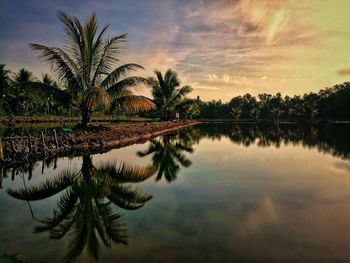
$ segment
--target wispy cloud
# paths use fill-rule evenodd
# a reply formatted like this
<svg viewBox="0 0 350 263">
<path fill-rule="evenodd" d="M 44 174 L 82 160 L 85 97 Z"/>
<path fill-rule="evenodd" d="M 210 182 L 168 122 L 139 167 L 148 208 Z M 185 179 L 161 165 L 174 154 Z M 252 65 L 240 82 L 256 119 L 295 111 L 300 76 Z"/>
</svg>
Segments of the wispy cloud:
<svg viewBox="0 0 350 263">
<path fill-rule="evenodd" d="M 340 69 L 336 72 L 341 76 L 350 76 L 350 68 L 342 68 L 344 69 Z"/>
</svg>

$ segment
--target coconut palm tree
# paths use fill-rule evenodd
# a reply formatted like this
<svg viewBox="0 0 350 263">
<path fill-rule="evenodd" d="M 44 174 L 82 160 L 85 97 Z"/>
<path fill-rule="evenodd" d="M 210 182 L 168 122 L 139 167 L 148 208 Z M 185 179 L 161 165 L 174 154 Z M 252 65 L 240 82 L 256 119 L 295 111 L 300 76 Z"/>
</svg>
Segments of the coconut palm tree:
<svg viewBox="0 0 350 263">
<path fill-rule="evenodd" d="M 142 207 L 152 196 L 142 192 L 138 189 L 133 187 L 130 183 L 136 183 L 141 182 L 152 176 L 154 172 L 150 167 L 140 168 L 122 164 L 118 168 L 115 164 L 109 163 L 97 168 L 93 165 L 92 160 L 89 154 L 84 154 L 82 167 L 79 172 L 66 171 L 55 177 L 38 185 L 19 189 L 7 189 L 8 194 L 17 199 L 28 201 L 43 200 L 60 192 L 60 197 L 56 209 L 54 209 L 52 216 L 44 220 L 39 220 L 43 225 L 35 227 L 35 232 L 40 232 L 49 231 L 51 239 L 59 239 L 67 235 L 70 236 L 66 258 L 67 261 L 72 261 L 82 253 L 85 247 L 90 255 L 97 260 L 99 255 L 100 241 L 108 248 L 113 244 L 127 244 L 127 235 L 125 225 L 120 222 L 120 215 L 116 207 L 129 210 L 134 210 Z"/>
<path fill-rule="evenodd" d="M 79 108 L 81 115 L 81 119 L 80 128 L 87 128 L 90 121 L 91 116 L 97 108 L 101 107 L 108 108 L 111 104 L 111 98 L 133 87 L 146 85 L 149 82 L 145 78 L 134 76 L 129 76 L 130 72 L 143 68 L 142 66 L 133 63 L 120 65 L 119 55 L 124 51 L 124 46 L 127 36 L 126 34 L 114 36 L 110 38 L 106 38 L 106 33 L 109 25 L 104 26 L 99 32 L 96 15 L 92 14 L 88 19 L 86 23 L 82 24 L 78 19 L 63 12 L 59 12 L 59 19 L 64 25 L 66 42 L 64 48 L 46 46 L 38 44 L 30 44 L 30 46 L 39 56 L 43 61 L 49 63 L 57 75 L 59 81 L 65 83 L 66 88 L 63 90 L 48 84 L 35 82 L 27 83 L 28 87 L 42 95 L 53 94 L 56 99 L 72 103 Z"/>
<path fill-rule="evenodd" d="M 4 95 L 8 90 L 10 82 L 10 71 L 6 69 L 4 64 L 0 64 L 0 93 L 1 95 L 0 100 L 2 100 L 2 95 Z"/>
<path fill-rule="evenodd" d="M 10 115 L 12 113 L 18 115 L 26 115 L 29 110 L 33 108 L 34 101 L 28 98 L 29 97 L 25 94 L 26 88 L 26 83 L 35 81 L 36 80 L 32 72 L 31 72 L 23 68 L 17 72 L 12 74 L 8 91 L 6 97 L 7 110 Z"/>
<path fill-rule="evenodd" d="M 152 77 L 149 77 L 149 81 L 152 89 L 152 93 L 153 97 L 158 109 L 161 114 L 163 119 L 168 120 L 170 119 L 171 115 L 174 111 L 176 106 L 180 103 L 183 98 L 192 91 L 192 88 L 188 85 L 180 87 L 180 81 L 176 72 L 170 69 L 168 69 L 163 77 L 161 72 L 157 70 L 154 71 L 156 78 Z"/>
</svg>

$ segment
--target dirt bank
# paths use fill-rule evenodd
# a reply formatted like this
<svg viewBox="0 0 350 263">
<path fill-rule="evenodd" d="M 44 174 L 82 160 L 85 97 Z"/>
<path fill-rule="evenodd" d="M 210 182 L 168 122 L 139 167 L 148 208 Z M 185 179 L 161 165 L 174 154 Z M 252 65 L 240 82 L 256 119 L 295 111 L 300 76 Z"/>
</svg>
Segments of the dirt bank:
<svg viewBox="0 0 350 263">
<path fill-rule="evenodd" d="M 57 133 L 54 131 L 50 134 L 20 136 L 8 137 L 2 138 L 3 158 L 0 165 L 16 164 L 37 160 L 44 158 L 50 158 L 60 156 L 70 156 L 79 155 L 84 152 L 88 151 L 92 153 L 105 152 L 111 149 L 146 141 L 152 138 L 168 132 L 174 131 L 181 128 L 197 124 L 199 122 L 191 121 L 177 123 L 171 122 L 149 123 L 142 123 L 108 127 L 96 126 L 88 131 L 74 131 L 67 133 Z"/>
</svg>

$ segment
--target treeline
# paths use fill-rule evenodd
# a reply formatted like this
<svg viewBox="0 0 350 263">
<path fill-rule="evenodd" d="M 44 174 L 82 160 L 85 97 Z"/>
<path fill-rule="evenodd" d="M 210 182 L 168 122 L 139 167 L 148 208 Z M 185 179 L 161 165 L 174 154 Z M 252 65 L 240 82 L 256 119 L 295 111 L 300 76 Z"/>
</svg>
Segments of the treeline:
<svg viewBox="0 0 350 263">
<path fill-rule="evenodd" d="M 185 98 L 185 94 L 189 94 L 192 90 L 189 86 L 179 87 L 180 82 L 175 71 L 168 70 L 163 77 L 159 71 L 155 71 L 157 78 L 149 77 L 153 100 L 158 108 L 147 112 L 136 112 L 143 117 L 151 117 L 165 119 L 174 119 L 177 111 L 182 119 L 226 119 L 249 120 L 271 120 L 276 121 L 285 120 L 289 121 L 310 122 L 314 120 L 350 120 L 350 81 L 332 87 L 323 89 L 316 93 L 311 92 L 302 96 L 288 96 L 282 97 L 281 92 L 274 95 L 263 93 L 256 97 L 249 94 L 232 98 L 229 102 L 223 104 L 222 100 L 205 102 L 198 97 L 194 99 Z M 6 69 L 4 64 L 0 64 L 0 115 L 35 116 L 39 115 L 78 116 L 79 110 L 56 100 L 53 94 L 43 98 L 32 93 L 26 91 L 26 83 L 35 81 L 48 85 L 57 87 L 60 85 L 48 74 L 43 74 L 41 79 L 34 78 L 32 73 L 26 69 L 22 69 L 14 73 Z M 96 114 L 111 114 L 104 110 L 98 109 Z M 176 80 L 175 84 L 170 82 L 174 79 Z"/>
<path fill-rule="evenodd" d="M 6 68 L 4 64 L 0 64 L 0 116 L 3 115 L 30 116 L 43 115 L 54 115 L 65 116 L 74 114 L 73 110 L 63 103 L 58 103 L 53 94 L 46 96 L 45 99 L 33 93 L 27 92 L 26 83 L 31 82 L 39 82 L 48 85 L 58 87 L 58 83 L 48 74 L 43 74 L 41 80 L 34 77 L 33 73 L 23 68 L 16 72 L 12 72 Z"/>
<path fill-rule="evenodd" d="M 230 102 L 226 103 L 220 101 L 203 102 L 198 98 L 192 102 L 198 104 L 199 114 L 195 118 L 210 119 L 269 119 L 277 121 L 282 120 L 311 121 L 315 119 L 322 120 L 350 120 L 350 82 L 346 82 L 338 85 L 332 87 L 323 89 L 316 93 L 309 93 L 302 96 L 297 96 L 291 97 L 287 96 L 283 97 L 280 93 L 273 95 L 264 93 L 260 94 L 256 97 L 249 94 L 232 98 Z"/>
<path fill-rule="evenodd" d="M 34 77 L 33 73 L 23 68 L 16 72 L 12 72 L 6 68 L 6 65 L 0 63 L 0 116 L 10 115 L 21 116 L 79 116 L 81 113 L 74 100 L 74 96 L 66 96 L 62 99 L 55 96 L 57 92 L 50 93 L 53 87 L 62 91 L 68 93 L 70 89 L 66 82 L 58 82 L 53 77 L 46 73 L 42 75 L 41 79 Z M 133 95 L 131 91 L 127 90 L 117 96 L 109 95 L 115 98 L 108 109 L 99 107 L 94 110 L 95 116 L 125 116 L 138 115 L 142 117 L 152 118 L 166 120 L 174 119 L 178 111 L 183 119 L 190 119 L 199 115 L 199 108 L 197 103 L 192 103 L 194 101 L 185 97 L 193 90 L 189 85 L 180 86 L 180 81 L 176 72 L 170 69 L 163 74 L 157 70 L 154 71 L 156 77 L 149 77 L 143 80 L 146 86 L 152 90 L 152 98 L 149 99 L 145 97 Z M 34 92 L 30 89 L 33 84 L 43 84 L 43 88 L 49 90 L 43 94 L 38 94 L 41 90 Z M 76 96 L 78 102 L 80 96 Z"/>
</svg>

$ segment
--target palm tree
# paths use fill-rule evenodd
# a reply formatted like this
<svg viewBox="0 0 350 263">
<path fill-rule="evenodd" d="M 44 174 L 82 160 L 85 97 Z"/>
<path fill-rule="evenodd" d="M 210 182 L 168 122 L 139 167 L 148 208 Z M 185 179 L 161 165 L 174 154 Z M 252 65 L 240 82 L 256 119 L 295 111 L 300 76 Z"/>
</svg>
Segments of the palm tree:
<svg viewBox="0 0 350 263">
<path fill-rule="evenodd" d="M 42 83 L 56 87 L 58 87 L 58 85 L 57 81 L 56 81 L 48 74 L 46 73 L 42 75 L 42 79 L 41 81 Z"/>
<path fill-rule="evenodd" d="M 35 81 L 35 76 L 34 78 L 33 73 L 23 68 L 18 71 L 19 72 L 13 74 L 10 80 L 9 93 L 8 91 L 6 101 L 9 112 L 19 115 L 23 115 L 27 114 L 31 106 L 33 106 L 33 102 L 26 94 L 26 83 Z"/>
<path fill-rule="evenodd" d="M 0 114 L 3 108 L 3 102 L 6 102 L 6 95 L 9 91 L 10 79 L 10 71 L 6 69 L 4 64 L 0 64 Z"/>
<path fill-rule="evenodd" d="M 52 68 L 57 74 L 59 81 L 64 82 L 67 87 L 63 90 L 48 84 L 35 82 L 28 83 L 28 86 L 33 90 L 43 95 L 53 94 L 55 98 L 61 101 L 69 101 L 78 107 L 81 114 L 81 119 L 80 128 L 87 128 L 90 121 L 91 116 L 98 107 L 108 108 L 111 104 L 111 98 L 127 90 L 132 87 L 145 85 L 149 82 L 145 78 L 134 76 L 127 76 L 132 71 L 144 68 L 137 64 L 126 64 L 120 65 L 119 55 L 123 52 L 127 34 L 114 36 L 110 38 L 105 37 L 108 25 L 104 26 L 102 30 L 98 32 L 98 28 L 96 15 L 92 14 L 84 25 L 75 17 L 73 17 L 63 12 L 59 12 L 59 19 L 64 25 L 66 42 L 64 48 L 52 47 L 36 44 L 30 44 L 31 48 L 38 53 L 40 58 L 44 61 L 50 64 Z"/>
<path fill-rule="evenodd" d="M 68 251 L 66 255 L 66 260 L 71 261 L 80 255 L 86 247 L 89 254 L 97 260 L 98 258 L 100 246 L 99 238 L 106 247 L 110 247 L 113 243 L 120 244 L 127 244 L 127 234 L 125 225 L 120 222 L 120 213 L 114 208 L 118 207 L 123 209 L 132 210 L 141 208 L 152 196 L 142 192 L 139 189 L 132 187 L 131 183 L 137 183 L 145 180 L 154 174 L 153 170 L 148 167 L 143 168 L 133 167 L 122 163 L 118 168 L 115 164 L 109 163 L 97 168 L 93 165 L 92 159 L 89 154 L 83 155 L 83 162 L 81 170 L 77 173 L 70 171 L 66 171 L 55 177 L 38 185 L 20 189 L 7 189 L 8 194 L 17 199 L 28 201 L 42 200 L 61 192 L 56 209 L 54 209 L 52 216 L 44 220 L 38 220 L 43 224 L 35 228 L 35 232 L 40 232 L 49 231 L 51 239 L 60 239 L 67 235 L 71 236 L 68 246 Z"/>
<path fill-rule="evenodd" d="M 180 113 L 180 117 L 183 119 L 187 120 L 188 118 L 192 119 L 194 117 L 199 115 L 200 113 L 200 109 L 197 100 L 196 100 L 185 98 L 177 105 L 176 106 L 176 111 Z"/>
<path fill-rule="evenodd" d="M 34 81 L 35 79 L 32 72 L 29 71 L 23 68 L 18 71 L 18 72 L 13 74 L 12 81 L 12 86 L 18 91 L 23 92 L 23 91 L 25 87 L 24 83 Z"/>
<path fill-rule="evenodd" d="M 168 182 L 175 180 L 180 169 L 180 165 L 184 167 L 189 167 L 192 163 L 182 152 L 187 152 L 192 153 L 193 149 L 190 142 L 194 140 L 189 141 L 175 140 L 169 135 L 167 135 L 158 140 L 153 140 L 151 141 L 148 149 L 144 151 L 140 151 L 136 154 L 141 157 L 147 156 L 153 153 L 152 160 L 153 164 L 152 165 L 153 169 L 158 172 L 157 173 L 156 181 L 160 180 L 163 175 Z"/>
<path fill-rule="evenodd" d="M 8 90 L 10 82 L 10 71 L 6 69 L 4 64 L 0 64 L 0 93 L 1 95 L 0 100 L 2 100 L 2 95 L 4 95 Z"/>
<path fill-rule="evenodd" d="M 174 112 L 175 108 L 181 101 L 184 97 L 192 91 L 192 88 L 188 85 L 184 86 L 180 88 L 180 81 L 176 72 L 170 69 L 168 69 L 163 77 L 162 73 L 156 69 L 154 72 L 157 78 L 149 77 L 149 81 L 152 89 L 152 93 L 153 97 L 158 109 L 161 114 L 163 119 L 168 120 L 172 117 L 170 115 Z"/>
<path fill-rule="evenodd" d="M 242 111 L 241 106 L 240 108 L 237 104 L 235 107 L 232 107 L 230 113 L 233 118 L 237 120 L 238 119 L 241 117 L 242 113 Z"/>
</svg>

